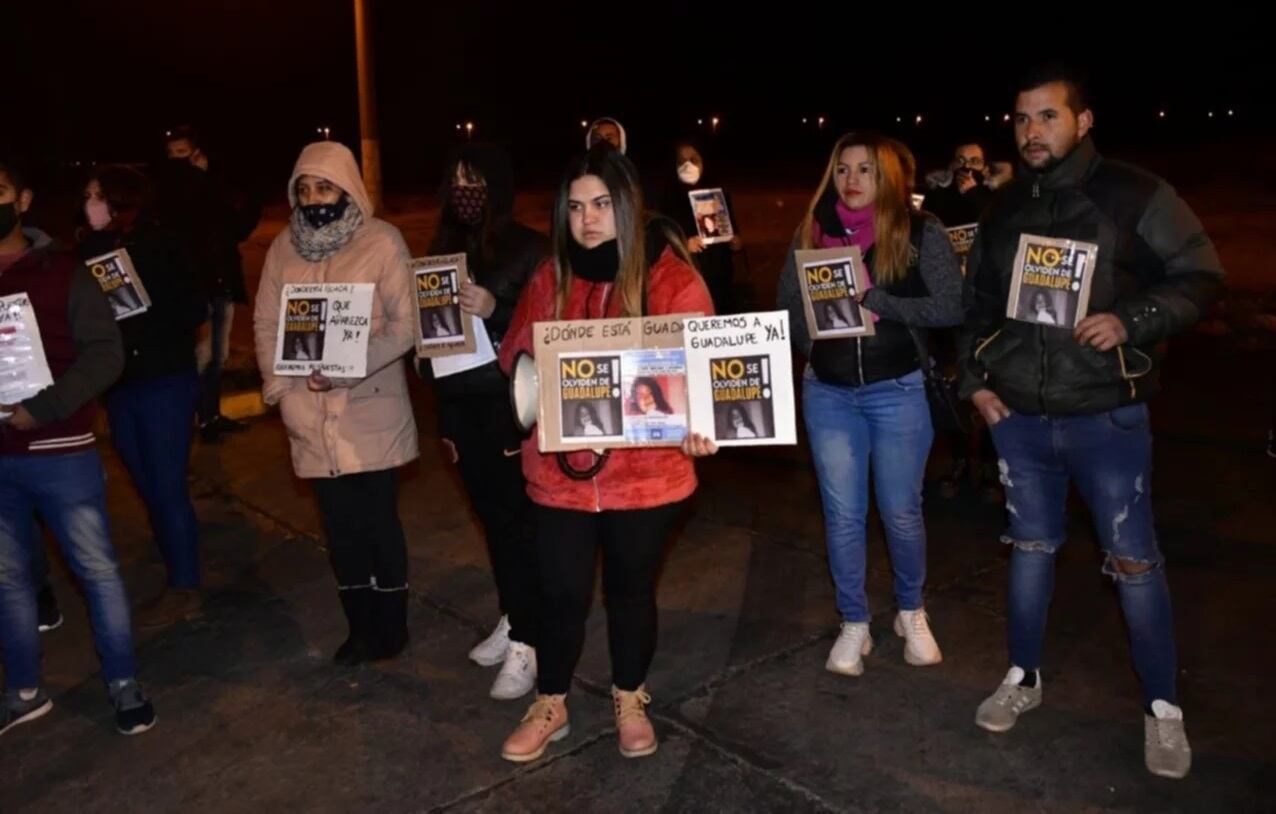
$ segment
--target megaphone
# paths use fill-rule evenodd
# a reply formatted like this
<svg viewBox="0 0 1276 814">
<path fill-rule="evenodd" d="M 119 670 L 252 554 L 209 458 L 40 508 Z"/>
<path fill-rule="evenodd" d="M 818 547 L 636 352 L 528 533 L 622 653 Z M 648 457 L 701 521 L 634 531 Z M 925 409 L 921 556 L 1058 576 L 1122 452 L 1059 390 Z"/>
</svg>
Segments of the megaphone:
<svg viewBox="0 0 1276 814">
<path fill-rule="evenodd" d="M 539 392 L 539 379 L 534 358 L 526 352 L 519 352 L 515 360 L 510 378 L 510 400 L 515 422 L 524 433 L 529 433 L 538 422 Z"/>
</svg>

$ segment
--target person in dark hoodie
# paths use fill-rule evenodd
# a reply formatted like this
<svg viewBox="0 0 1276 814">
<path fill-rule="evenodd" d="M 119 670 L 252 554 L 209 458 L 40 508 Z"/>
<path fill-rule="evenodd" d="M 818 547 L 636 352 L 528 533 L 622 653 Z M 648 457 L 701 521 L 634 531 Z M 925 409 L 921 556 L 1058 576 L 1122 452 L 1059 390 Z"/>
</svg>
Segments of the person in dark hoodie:
<svg viewBox="0 0 1276 814">
<path fill-rule="evenodd" d="M 125 361 L 119 330 L 101 290 L 87 269 L 70 254 L 54 250 L 44 235 L 21 227 L 34 196 L 20 167 L 7 155 L 0 153 L 0 298 L 27 300 L 34 314 L 52 383 L 31 395 L 7 390 L 0 402 L 0 639 L 6 688 L 0 708 L 0 734 L 49 713 L 53 703 L 40 685 L 40 648 L 33 563 L 42 540 L 34 525 L 37 513 L 52 530 L 82 588 L 88 606 L 95 645 L 120 732 L 131 735 L 149 730 L 156 722 L 155 710 L 138 685 L 128 597 L 110 537 L 103 471 L 93 432 L 95 399 L 118 377 Z"/>
<path fill-rule="evenodd" d="M 159 192 L 166 220 L 181 233 L 191 255 L 201 298 L 205 301 L 209 329 L 195 347 L 200 376 L 197 406 L 201 440 L 213 444 L 225 433 L 247 430 L 247 426 L 220 413 L 221 373 L 229 352 L 229 338 L 235 305 L 246 305 L 248 300 L 238 244 L 245 242 L 259 223 L 261 208 L 258 198 L 235 190 L 217 163 L 211 165 L 197 130 L 185 125 L 167 132 L 165 143 L 168 160 L 159 175 Z"/>
<path fill-rule="evenodd" d="M 536 584 L 531 532 L 531 502 L 527 496 L 519 452 L 524 434 L 515 425 L 509 403 L 509 382 L 494 359 L 481 366 L 444 376 L 441 365 L 422 360 L 421 376 L 434 379 L 440 417 L 440 434 L 484 529 L 502 617 L 492 633 L 470 651 L 469 658 L 484 667 L 504 663 L 490 691 L 493 698 L 504 700 L 520 698 L 532 689 L 536 676 Z M 508 153 L 496 145 L 468 144 L 455 151 L 446 162 L 441 186 L 441 223 L 429 250 L 431 255 L 465 253 L 470 280 L 461 290 L 462 312 L 481 319 L 492 345 L 499 348 L 524 285 L 549 248 L 546 237 L 515 220 L 513 173 Z"/>
<path fill-rule="evenodd" d="M 695 143 L 685 140 L 676 144 L 674 172 L 659 202 L 659 212 L 677 223 L 687 238 L 687 247 L 694 257 L 713 299 L 716 313 L 721 314 L 733 313 L 735 304 L 733 288 L 734 270 L 734 253 L 741 248 L 742 242 L 737 233 L 731 241 L 706 246 L 699 236 L 689 194 L 692 190 L 719 187 L 713 176 L 706 172 L 703 155 Z M 727 195 L 728 212 L 734 212 Z"/>
<path fill-rule="evenodd" d="M 190 257 L 178 234 L 161 224 L 153 208 L 150 181 L 138 171 L 123 166 L 105 166 L 94 172 L 84 189 L 79 254 L 85 261 L 122 247 L 126 250 L 152 303 L 145 312 L 119 320 L 127 357 L 122 377 L 106 398 L 112 441 L 146 507 L 150 523 L 167 568 L 167 589 L 138 616 L 142 628 L 157 628 L 197 615 L 201 608 L 198 526 L 187 477 L 197 393 L 195 350 L 197 328 L 204 318 L 204 309 L 195 285 Z"/>
</svg>

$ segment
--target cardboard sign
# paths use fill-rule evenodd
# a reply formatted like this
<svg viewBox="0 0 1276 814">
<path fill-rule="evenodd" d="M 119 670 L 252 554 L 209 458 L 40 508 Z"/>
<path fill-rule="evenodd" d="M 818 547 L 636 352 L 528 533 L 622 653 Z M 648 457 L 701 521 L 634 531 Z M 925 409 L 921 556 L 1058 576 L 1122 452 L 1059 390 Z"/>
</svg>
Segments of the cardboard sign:
<svg viewBox="0 0 1276 814">
<path fill-rule="evenodd" d="M 683 320 L 687 315 L 543 322 L 533 324 L 536 366 L 539 384 L 538 445 L 542 452 L 633 447 L 679 446 L 687 433 L 688 417 L 686 358 L 683 342 Z"/>
<path fill-rule="evenodd" d="M 788 316 L 785 311 L 714 317 L 688 318 L 685 322 L 684 338 L 691 412 L 690 430 L 712 439 L 720 446 L 751 446 L 793 444 L 797 442 Z"/>
<path fill-rule="evenodd" d="M 969 254 L 978 231 L 978 223 L 971 223 L 945 229 L 954 250 L 958 257 L 964 259 Z"/>
<path fill-rule="evenodd" d="M 796 267 L 800 285 L 809 335 L 812 340 L 869 336 L 875 333 L 872 314 L 856 301 L 856 297 L 868 288 L 868 281 L 859 248 L 854 246 L 815 250 L 800 250 L 795 253 Z"/>
<path fill-rule="evenodd" d="M 371 326 L 371 315 L 375 284 L 371 283 L 284 284 L 281 299 L 274 373 L 281 376 L 307 376 L 316 369 L 325 376 L 340 378 L 364 378 L 367 374 L 367 349 Z"/>
<path fill-rule="evenodd" d="M 460 287 L 468 280 L 466 258 L 464 254 L 416 258 L 408 263 L 414 279 L 413 289 L 416 297 L 417 331 L 416 352 L 418 358 L 430 358 L 472 353 L 476 352 L 476 335 L 473 316 L 462 313 L 459 300 Z"/>
<path fill-rule="evenodd" d="M 23 292 L 0 298 L 0 404 L 19 404 L 54 383 L 46 358 L 35 313 L 27 294 Z M 0 414 L 0 418 L 7 418 L 9 414 Z"/>
<path fill-rule="evenodd" d="M 126 249 L 121 248 L 112 252 L 87 260 L 86 264 L 106 296 L 116 320 L 119 321 L 146 312 L 151 305 L 151 301 L 133 265 Z"/>
<path fill-rule="evenodd" d="M 725 194 L 720 187 L 689 191 L 689 196 L 698 234 L 703 244 L 707 246 L 730 241 L 735 237 L 735 232 L 726 201 Z"/>
<path fill-rule="evenodd" d="M 1099 247 L 1092 243 L 1022 234 L 1014 262 L 1006 315 L 1010 319 L 1072 330 L 1087 315 L 1091 287 Z"/>
</svg>

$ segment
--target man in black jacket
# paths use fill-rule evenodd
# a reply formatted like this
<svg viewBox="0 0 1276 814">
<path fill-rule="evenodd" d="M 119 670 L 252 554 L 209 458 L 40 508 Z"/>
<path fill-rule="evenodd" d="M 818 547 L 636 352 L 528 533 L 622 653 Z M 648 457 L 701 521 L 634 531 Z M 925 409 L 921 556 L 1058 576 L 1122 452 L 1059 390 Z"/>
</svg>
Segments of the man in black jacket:
<svg viewBox="0 0 1276 814">
<path fill-rule="evenodd" d="M 936 216 L 948 228 L 976 223 L 994 193 L 985 183 L 987 166 L 984 148 L 977 142 L 966 142 L 956 147 L 948 172 L 939 173 L 925 195 L 923 208 Z"/>
<path fill-rule="evenodd" d="M 1215 250 L 1195 215 L 1165 182 L 1135 167 L 1100 158 L 1089 135 L 1094 119 L 1079 81 L 1064 67 L 1036 69 L 1021 82 L 1015 110 L 1015 133 L 1022 164 L 1020 176 L 997 197 L 984 217 L 970 257 L 966 286 L 968 317 L 959 346 L 962 396 L 969 397 L 990 426 L 999 455 L 1010 526 L 1002 539 L 1013 546 L 1009 593 L 1009 643 L 1011 668 L 1000 688 L 980 706 L 975 722 L 989 731 L 1002 732 L 1041 701 L 1040 655 L 1054 577 L 1054 554 L 1065 539 L 1065 502 L 1070 479 L 1089 506 L 1106 559 L 1103 570 L 1115 580 L 1145 701 L 1145 761 L 1152 774 L 1180 779 L 1189 772 L 1191 755 L 1175 693 L 1176 658 L 1169 593 L 1150 508 L 1151 438 L 1146 403 L 1156 390 L 1161 342 L 1197 322 L 1221 292 L 1223 272 Z M 1065 313 L 1054 326 L 1007 318 L 1007 304 L 1020 240 L 1024 235 L 1089 243 L 1089 315 L 1072 326 Z"/>
<path fill-rule="evenodd" d="M 215 442 L 222 434 L 246 429 L 245 425 L 220 415 L 221 372 L 228 354 L 234 305 L 248 302 L 238 245 L 250 237 L 260 220 L 261 208 L 255 197 L 236 194 L 228 180 L 216 165 L 211 167 L 197 131 L 184 125 L 167 133 L 165 143 L 169 166 L 159 176 L 163 214 L 183 235 L 195 266 L 202 295 L 207 301 L 209 328 L 197 347 L 200 378 L 197 408 L 201 437 L 206 442 Z"/>
</svg>

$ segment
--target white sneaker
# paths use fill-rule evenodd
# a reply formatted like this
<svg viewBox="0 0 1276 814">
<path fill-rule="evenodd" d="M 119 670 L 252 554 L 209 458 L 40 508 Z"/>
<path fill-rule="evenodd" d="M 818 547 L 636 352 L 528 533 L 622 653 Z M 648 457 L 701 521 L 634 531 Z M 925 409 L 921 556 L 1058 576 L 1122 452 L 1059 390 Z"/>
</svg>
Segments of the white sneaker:
<svg viewBox="0 0 1276 814">
<path fill-rule="evenodd" d="M 511 642 L 503 665 L 490 691 L 490 697 L 499 700 L 514 700 L 524 696 L 534 688 L 537 675 L 537 666 L 535 649 L 526 644 Z"/>
<path fill-rule="evenodd" d="M 868 655 L 873 648 L 868 623 L 858 623 L 842 622 L 839 636 L 829 654 L 826 664 L 826 670 L 844 675 L 857 676 L 862 675 L 864 667 L 862 657 Z"/>
<path fill-rule="evenodd" d="M 498 624 L 491 634 L 469 652 L 469 658 L 481 666 L 487 667 L 494 666 L 503 662 L 510 645 L 509 633 L 510 627 L 507 616 L 502 616 Z"/>
<path fill-rule="evenodd" d="M 1151 706 L 1154 715 L 1145 715 L 1145 765 L 1153 775 L 1175 779 L 1182 779 L 1189 773 L 1191 765 L 1191 750 L 1185 733 L 1182 709 L 1163 700 L 1154 700 Z"/>
<path fill-rule="evenodd" d="M 907 663 L 916 666 L 929 666 L 942 662 L 942 654 L 929 627 L 927 614 L 923 608 L 913 611 L 899 611 L 894 622 L 894 631 L 899 636 L 905 638 L 906 642 L 904 657 Z"/>
</svg>

